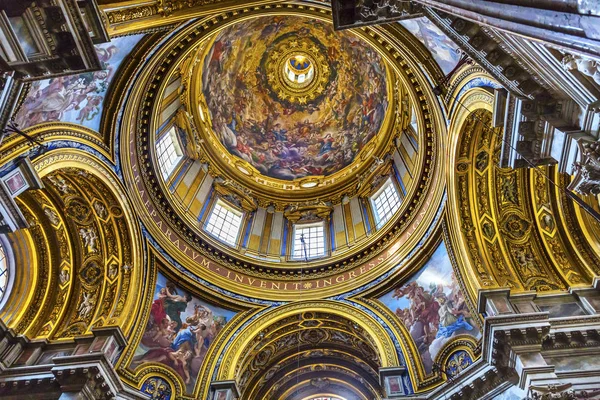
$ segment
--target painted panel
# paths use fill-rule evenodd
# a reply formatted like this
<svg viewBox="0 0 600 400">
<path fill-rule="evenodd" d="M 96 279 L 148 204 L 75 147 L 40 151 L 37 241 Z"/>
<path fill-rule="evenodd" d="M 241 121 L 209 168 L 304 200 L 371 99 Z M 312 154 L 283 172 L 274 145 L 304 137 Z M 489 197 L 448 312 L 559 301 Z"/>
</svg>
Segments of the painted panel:
<svg viewBox="0 0 600 400">
<path fill-rule="evenodd" d="M 181 105 L 181 102 L 179 96 L 178 96 L 173 99 L 173 100 L 162 112 L 160 121 L 163 122 L 168 120 L 176 113 L 178 109 Z"/>
<path fill-rule="evenodd" d="M 9 17 L 10 24 L 13 30 L 16 35 L 21 46 L 24 52 L 27 57 L 34 56 L 39 53 L 41 53 L 41 50 L 36 43 L 35 39 L 24 17 L 20 16 L 15 17 Z"/>
<path fill-rule="evenodd" d="M 556 366 L 555 367 L 556 372 L 558 372 L 600 370 L 600 354 L 595 354 L 583 355 L 579 354 L 577 355 L 548 357 L 546 360 L 547 364 Z"/>
<path fill-rule="evenodd" d="M 412 179 L 408 171 L 407 166 L 404 160 L 397 151 L 394 151 L 393 155 L 394 163 L 398 172 L 398 174 L 402 180 L 404 184 L 405 185 L 412 180 Z"/>
<path fill-rule="evenodd" d="M 203 205 L 206 201 L 209 194 L 212 188 L 213 178 L 209 175 L 205 173 L 205 177 L 195 198 L 190 207 L 190 212 L 194 215 L 199 215 Z"/>
<path fill-rule="evenodd" d="M 411 160 L 413 160 L 416 154 L 417 154 L 407 135 L 402 135 L 401 138 L 401 142 L 406 152 L 407 153 Z"/>
<path fill-rule="evenodd" d="M 185 382 L 188 393 L 192 391 L 205 356 L 214 339 L 225 325 L 235 314 L 234 312 L 218 307 L 203 301 L 186 292 L 159 274 L 157 280 L 150 312 L 150 317 L 131 364 L 132 369 L 147 363 L 156 363 L 168 366 L 178 374 Z"/>
<path fill-rule="evenodd" d="M 449 73 L 457 64 L 461 57 L 459 51 L 458 46 L 450 39 L 426 17 L 421 18 L 406 20 L 398 22 L 402 25 L 424 44 L 444 73 Z"/>
<path fill-rule="evenodd" d="M 389 309 L 393 310 L 409 331 L 421 356 L 426 372 L 431 373 L 433 365 L 433 361 L 444 345 L 457 335 L 467 334 L 479 339 L 481 334 L 468 309 L 463 295 L 455 278 L 449 257 L 444 242 L 436 250 L 421 270 L 407 282 L 379 298 Z"/>
<path fill-rule="evenodd" d="M 97 131 L 100 125 L 102 105 L 109 86 L 119 66 L 123 60 L 144 35 L 133 35 L 114 39 L 110 42 L 95 46 L 100 60 L 105 69 L 99 71 L 59 77 L 41 81 L 32 82 L 30 90 L 21 107 L 15 116 L 15 122 L 23 129 L 37 124 L 56 121 L 80 124 Z"/>
<path fill-rule="evenodd" d="M 575 316 L 585 315 L 587 314 L 583 308 L 577 303 L 561 303 L 563 304 L 545 305 L 539 305 L 540 310 L 544 312 L 548 312 L 550 318 L 570 317 Z"/>
<path fill-rule="evenodd" d="M 218 34 L 204 61 L 203 89 L 215 134 L 230 153 L 247 161 L 263 174 L 275 178 L 290 180 L 311 175 L 330 175 L 350 164 L 356 155 L 379 131 L 388 107 L 386 67 L 382 57 L 361 39 L 348 31 L 334 31 L 332 24 L 308 18 L 272 16 L 250 19 L 227 27 Z M 287 65 L 311 71 L 306 82 L 308 92 L 302 92 L 294 82 L 293 95 L 287 92 L 283 67 Z M 299 59 L 285 58 L 289 47 L 297 46 L 303 60 L 301 68 Z M 317 95 L 313 99 L 307 93 Z"/>
<path fill-rule="evenodd" d="M 262 232 L 263 234 L 264 225 L 266 214 L 265 208 L 258 208 L 255 213 L 255 215 L 251 232 L 250 239 L 248 246 L 248 249 L 258 251 L 260 243 Z"/>
<path fill-rule="evenodd" d="M 350 207 L 352 218 L 353 226 L 356 235 L 356 239 L 362 239 L 366 234 L 365 227 L 363 222 L 362 213 L 360 208 L 359 199 L 355 197 L 350 200 Z"/>
</svg>

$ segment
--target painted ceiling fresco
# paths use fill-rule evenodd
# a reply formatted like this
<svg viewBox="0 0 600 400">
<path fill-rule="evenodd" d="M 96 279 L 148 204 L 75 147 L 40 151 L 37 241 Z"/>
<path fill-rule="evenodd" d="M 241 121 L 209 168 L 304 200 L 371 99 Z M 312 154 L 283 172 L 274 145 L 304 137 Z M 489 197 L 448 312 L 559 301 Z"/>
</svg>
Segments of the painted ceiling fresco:
<svg viewBox="0 0 600 400">
<path fill-rule="evenodd" d="M 144 35 L 133 35 L 113 39 L 109 42 L 95 46 L 100 60 L 105 68 L 99 71 L 67 76 L 32 82 L 31 87 L 21 107 L 15 117 L 15 122 L 23 129 L 42 123 L 57 121 L 79 124 L 94 130 L 98 131 L 100 126 L 102 106 L 109 86 L 119 66 L 123 60 Z"/>
<path fill-rule="evenodd" d="M 433 58 L 437 63 L 445 74 L 448 74 L 457 64 L 461 56 L 457 45 L 451 40 L 436 26 L 426 17 L 421 18 L 405 20 L 398 22 L 402 25 L 418 39 L 421 41 L 430 52 Z"/>
<path fill-rule="evenodd" d="M 201 366 L 207 352 L 214 339 L 224 326 L 235 314 L 234 312 L 209 304 L 193 296 L 166 279 L 163 275 L 159 273 L 155 290 L 149 318 L 141 342 L 138 347 L 130 367 L 135 368 L 147 363 L 159 363 L 170 367 L 184 380 L 188 392 L 192 392 Z"/>
<path fill-rule="evenodd" d="M 229 152 L 247 161 L 263 174 L 275 178 L 290 180 L 312 175 L 330 175 L 349 165 L 360 150 L 379 131 L 388 107 L 386 69 L 382 58 L 361 39 L 349 32 L 334 32 L 332 24 L 307 18 L 274 16 L 258 18 L 238 23 L 224 30 L 217 36 L 204 61 L 203 78 L 203 89 L 215 133 Z M 314 86 L 307 92 L 294 97 L 283 90 L 285 77 L 279 80 L 275 75 L 283 75 L 283 67 L 273 66 L 286 51 L 293 53 L 295 48 L 302 52 L 306 50 L 314 68 Z"/>
<path fill-rule="evenodd" d="M 434 359 L 448 341 L 453 337 L 460 334 L 466 334 L 479 338 L 481 334 L 466 305 L 464 296 L 460 289 L 455 277 L 445 244 L 441 243 L 431 257 L 419 272 L 403 285 L 396 288 L 378 299 L 391 309 L 405 325 L 414 341 L 422 359 L 426 372 L 431 374 Z"/>
</svg>

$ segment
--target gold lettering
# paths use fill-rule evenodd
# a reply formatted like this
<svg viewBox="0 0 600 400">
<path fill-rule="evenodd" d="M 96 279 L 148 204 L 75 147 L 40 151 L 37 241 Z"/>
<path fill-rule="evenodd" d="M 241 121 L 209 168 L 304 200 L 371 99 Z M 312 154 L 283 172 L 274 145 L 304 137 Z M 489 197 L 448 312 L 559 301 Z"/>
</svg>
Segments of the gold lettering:
<svg viewBox="0 0 600 400">
<path fill-rule="evenodd" d="M 360 267 L 360 271 L 359 269 L 361 275 L 365 273 L 366 272 L 365 267 L 364 265 Z"/>
<path fill-rule="evenodd" d="M 340 275 L 336 277 L 336 283 L 344 282 L 345 278 L 343 275 Z M 341 281 L 340 279 L 341 277 Z"/>
<path fill-rule="evenodd" d="M 279 290 L 280 288 L 280 284 L 279 282 L 275 283 L 277 282 L 270 282 L 271 284 L 271 289 L 275 289 Z"/>
<path fill-rule="evenodd" d="M 332 285 L 332 282 L 330 277 L 329 279 L 325 279 L 323 280 L 324 286 L 325 288 L 325 284 Z"/>
<path fill-rule="evenodd" d="M 349 279 L 354 278 L 356 278 L 355 272 L 354 271 L 350 271 L 349 274 Z"/>
<path fill-rule="evenodd" d="M 256 279 L 250 278 L 248 278 L 249 284 L 252 285 L 254 284 L 252 283 L 254 283 Z"/>
<path fill-rule="evenodd" d="M 237 282 L 238 282 L 242 283 L 243 281 L 243 276 L 241 276 L 237 274 L 236 273 L 234 281 Z"/>
<path fill-rule="evenodd" d="M 301 283 L 297 282 L 293 284 L 295 285 L 295 290 L 298 290 L 300 285 L 300 284 Z"/>
<path fill-rule="evenodd" d="M 266 288 L 266 282 L 261 280 L 260 283 L 260 287 L 262 288 Z"/>
</svg>

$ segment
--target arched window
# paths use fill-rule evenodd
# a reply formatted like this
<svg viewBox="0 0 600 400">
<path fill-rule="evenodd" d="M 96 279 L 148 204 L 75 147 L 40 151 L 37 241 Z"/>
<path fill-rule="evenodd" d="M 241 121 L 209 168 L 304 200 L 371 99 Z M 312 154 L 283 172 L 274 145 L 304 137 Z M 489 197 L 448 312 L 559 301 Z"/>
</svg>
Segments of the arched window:
<svg viewBox="0 0 600 400">
<path fill-rule="evenodd" d="M 9 270 L 7 254 L 4 246 L 0 242 L 0 301 L 2 300 L 7 290 L 9 279 Z"/>
</svg>

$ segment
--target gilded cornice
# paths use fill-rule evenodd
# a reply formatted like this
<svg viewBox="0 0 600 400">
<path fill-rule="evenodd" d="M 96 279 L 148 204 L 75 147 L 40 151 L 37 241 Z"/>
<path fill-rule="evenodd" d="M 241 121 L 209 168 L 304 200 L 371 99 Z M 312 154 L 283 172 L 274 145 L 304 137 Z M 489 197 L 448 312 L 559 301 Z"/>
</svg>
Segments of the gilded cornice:
<svg viewBox="0 0 600 400">
<path fill-rule="evenodd" d="M 192 19 L 229 11 L 239 8 L 239 2 L 232 0 L 151 0 L 142 4 L 136 3 L 122 4 L 118 3 L 106 4 L 100 6 L 108 26 L 107 30 L 111 36 L 152 31 L 171 28 L 176 25 Z M 278 0 L 255 0 L 245 2 L 244 6 L 250 8 L 262 6 L 271 7 L 277 7 Z"/>
<path fill-rule="evenodd" d="M 435 215 L 444 187 L 441 179 L 439 165 L 441 161 L 439 153 L 444 137 L 444 125 L 426 79 L 420 74 L 413 58 L 402 48 L 395 48 L 380 35 L 380 28 L 363 30 L 359 33 L 375 42 L 392 70 L 411 88 L 408 92 L 411 102 L 418 104 L 421 142 L 418 163 L 420 167 L 413 185 L 418 188 L 404 202 L 393 227 L 376 233 L 369 238 L 367 247 L 356 246 L 355 255 L 313 263 L 305 270 L 303 282 L 299 283 L 295 275 L 289 274 L 282 267 L 265 262 L 258 265 L 255 259 L 233 254 L 228 248 L 213 241 L 207 242 L 198 234 L 195 220 L 192 228 L 181 220 L 182 213 L 169 206 L 167 191 L 152 165 L 150 142 L 152 127 L 148 117 L 154 114 L 158 106 L 153 99 L 159 98 L 170 69 L 177 68 L 177 60 L 182 60 L 197 51 L 195 39 L 205 37 L 223 26 L 224 21 L 229 24 L 236 18 L 248 18 L 254 15 L 282 12 L 278 9 L 258 7 L 220 15 L 183 29 L 172 38 L 178 45 L 160 48 L 136 81 L 148 83 L 144 86 L 136 86 L 131 95 L 141 103 L 128 102 L 122 120 L 128 122 L 123 127 L 123 140 L 129 147 L 121 150 L 125 178 L 140 212 L 140 217 L 153 237 L 157 239 L 166 252 L 192 272 L 226 289 L 235 287 L 235 292 L 256 297 L 286 299 L 299 289 L 308 296 L 326 296 L 365 284 L 372 279 L 375 268 L 379 274 L 394 266 L 418 241 Z M 315 8 L 311 11 L 292 4 L 286 5 L 285 14 L 310 12 L 326 14 L 326 10 Z M 134 133 L 139 139 L 130 140 Z"/>
</svg>

